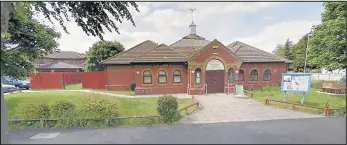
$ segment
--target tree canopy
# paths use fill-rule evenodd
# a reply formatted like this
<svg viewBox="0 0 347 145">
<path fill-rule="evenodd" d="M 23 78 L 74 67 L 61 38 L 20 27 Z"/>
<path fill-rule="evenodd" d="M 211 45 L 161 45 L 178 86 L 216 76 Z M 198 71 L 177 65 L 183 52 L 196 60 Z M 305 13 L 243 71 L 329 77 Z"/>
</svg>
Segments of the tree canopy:
<svg viewBox="0 0 347 145">
<path fill-rule="evenodd" d="M 25 76 L 34 69 L 34 59 L 42 55 L 50 53 L 58 47 L 57 39 L 60 37 L 60 33 L 56 32 L 54 29 L 40 23 L 34 19 L 31 18 L 33 17 L 32 13 L 27 13 L 27 19 L 22 17 L 20 12 L 14 11 L 10 13 L 10 18 L 8 24 L 8 29 L 6 35 L 2 40 L 1 51 L 1 76 L 11 76 L 15 78 L 20 78 Z M 21 8 L 17 8 L 16 10 L 23 9 Z"/>
<path fill-rule="evenodd" d="M 310 39 L 309 44 L 309 51 L 308 58 L 309 63 L 318 66 L 327 68 L 328 70 L 341 69 L 346 68 L 346 20 L 347 2 L 340 2 L 326 2 L 322 5 L 324 5 L 324 12 L 322 12 L 322 23 L 314 27 L 313 35 Z"/>
<path fill-rule="evenodd" d="M 114 56 L 124 51 L 124 48 L 122 44 L 121 44 L 117 41 L 99 41 L 95 43 L 94 43 L 90 49 L 89 49 L 86 62 L 85 63 L 85 71 L 102 71 L 106 68 L 105 67 L 101 62 L 106 59 L 110 57 Z"/>
</svg>

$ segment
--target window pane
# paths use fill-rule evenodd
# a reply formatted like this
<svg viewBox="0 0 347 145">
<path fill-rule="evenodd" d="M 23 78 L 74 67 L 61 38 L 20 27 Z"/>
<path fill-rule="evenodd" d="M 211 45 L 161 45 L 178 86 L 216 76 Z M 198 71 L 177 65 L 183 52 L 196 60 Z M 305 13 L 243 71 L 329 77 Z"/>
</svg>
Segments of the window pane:
<svg viewBox="0 0 347 145">
<path fill-rule="evenodd" d="M 196 77 L 200 78 L 198 77 L 200 77 L 200 72 L 196 72 Z"/>
<path fill-rule="evenodd" d="M 159 71 L 159 75 L 166 75 L 166 72 L 164 71 Z"/>
<path fill-rule="evenodd" d="M 151 72 L 149 71 L 144 71 L 143 74 L 145 76 L 151 76 Z"/>
<path fill-rule="evenodd" d="M 151 83 L 151 77 L 146 77 L 146 76 L 142 79 L 144 79 L 144 83 Z"/>
<path fill-rule="evenodd" d="M 174 78 L 174 83 L 180 83 L 181 81 L 181 77 L 179 76 L 174 76 L 173 80 Z"/>
<path fill-rule="evenodd" d="M 180 75 L 180 71 L 176 70 L 172 73 L 175 75 Z"/>
<path fill-rule="evenodd" d="M 196 78 L 196 84 L 200 84 L 200 78 Z"/>
<path fill-rule="evenodd" d="M 160 76 L 159 79 L 159 83 L 166 83 L 166 77 L 164 77 Z"/>
</svg>

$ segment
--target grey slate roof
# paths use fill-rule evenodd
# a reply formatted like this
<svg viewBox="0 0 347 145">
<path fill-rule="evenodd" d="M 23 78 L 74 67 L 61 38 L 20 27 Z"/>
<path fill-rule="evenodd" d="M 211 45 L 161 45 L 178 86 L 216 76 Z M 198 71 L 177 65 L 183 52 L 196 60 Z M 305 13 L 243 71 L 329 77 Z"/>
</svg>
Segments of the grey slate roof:
<svg viewBox="0 0 347 145">
<path fill-rule="evenodd" d="M 83 54 L 77 53 L 79 52 L 69 51 L 61 51 L 59 52 L 54 52 L 51 54 L 44 56 L 43 57 L 47 58 L 51 58 L 60 59 L 67 58 L 74 59 L 79 58 L 83 58 L 87 57 Z"/>
<path fill-rule="evenodd" d="M 267 52 L 257 48 L 244 43 L 239 41 L 237 41 L 228 45 L 227 48 L 228 48 L 233 52 L 244 62 L 279 62 L 292 63 L 292 61 L 275 55 L 271 53 Z"/>
<path fill-rule="evenodd" d="M 145 53 L 158 46 L 155 42 L 148 40 L 146 41 L 145 41 L 115 56 L 109 58 L 103 61 L 102 64 L 130 64 L 132 60 L 133 60 Z"/>
<path fill-rule="evenodd" d="M 154 62 L 184 62 L 187 58 L 188 57 L 184 54 L 180 52 L 179 52 L 172 48 L 164 44 L 162 44 L 157 47 L 140 56 L 132 61 L 133 63 L 137 63 Z"/>
<path fill-rule="evenodd" d="M 83 69 L 83 68 L 82 66 L 74 65 L 58 61 L 53 62 L 48 64 L 41 65 L 37 65 L 36 68 L 51 68 L 55 69 L 59 68 L 63 69 L 61 68 L 70 68 Z"/>
</svg>

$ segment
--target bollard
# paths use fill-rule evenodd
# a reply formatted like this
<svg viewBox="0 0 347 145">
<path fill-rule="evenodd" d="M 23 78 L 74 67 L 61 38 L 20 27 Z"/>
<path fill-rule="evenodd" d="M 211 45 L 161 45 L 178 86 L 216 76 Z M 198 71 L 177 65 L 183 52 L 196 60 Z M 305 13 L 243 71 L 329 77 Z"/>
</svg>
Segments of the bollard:
<svg viewBox="0 0 347 145">
<path fill-rule="evenodd" d="M 269 100 L 268 95 L 265 100 L 265 105 L 268 105 L 269 104 Z"/>
<path fill-rule="evenodd" d="M 44 120 L 41 116 L 40 121 L 40 127 L 43 128 L 44 128 Z"/>
<path fill-rule="evenodd" d="M 297 109 L 296 108 L 296 104 L 294 103 L 292 107 L 293 110 Z"/>
<path fill-rule="evenodd" d="M 325 116 L 329 116 L 329 110 L 330 112 L 329 108 L 324 108 L 324 112 Z"/>
<path fill-rule="evenodd" d="M 251 99 L 253 96 L 253 92 L 250 92 Z"/>
</svg>

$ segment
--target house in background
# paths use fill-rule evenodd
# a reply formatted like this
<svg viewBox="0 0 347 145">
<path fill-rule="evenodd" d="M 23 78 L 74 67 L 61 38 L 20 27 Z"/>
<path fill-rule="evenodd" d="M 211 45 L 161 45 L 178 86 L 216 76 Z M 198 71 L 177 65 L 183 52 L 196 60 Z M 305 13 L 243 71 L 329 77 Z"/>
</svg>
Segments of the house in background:
<svg viewBox="0 0 347 145">
<path fill-rule="evenodd" d="M 84 63 L 86 59 L 86 54 L 70 51 L 61 51 L 59 52 L 55 52 L 51 54 L 41 57 L 36 60 L 35 61 L 35 67 L 37 71 L 42 72 L 82 72 L 84 68 Z"/>
<path fill-rule="evenodd" d="M 239 41 L 232 42 L 228 45 L 223 44 L 217 40 L 210 41 L 196 34 L 196 26 L 193 22 L 190 26 L 191 32 L 186 36 L 170 45 L 162 44 L 159 45 L 153 41 L 147 40 L 113 57 L 106 59 L 102 63 L 106 65 L 106 76 L 107 80 L 106 88 L 116 90 L 130 90 L 130 83 L 136 83 L 135 91 L 136 95 L 153 94 L 162 94 L 185 93 L 189 94 L 212 93 L 223 93 L 234 92 L 236 85 L 243 85 L 246 89 L 259 88 L 268 85 L 276 85 L 281 82 L 281 74 L 287 72 L 288 65 L 291 61 L 259 49 Z"/>
</svg>

